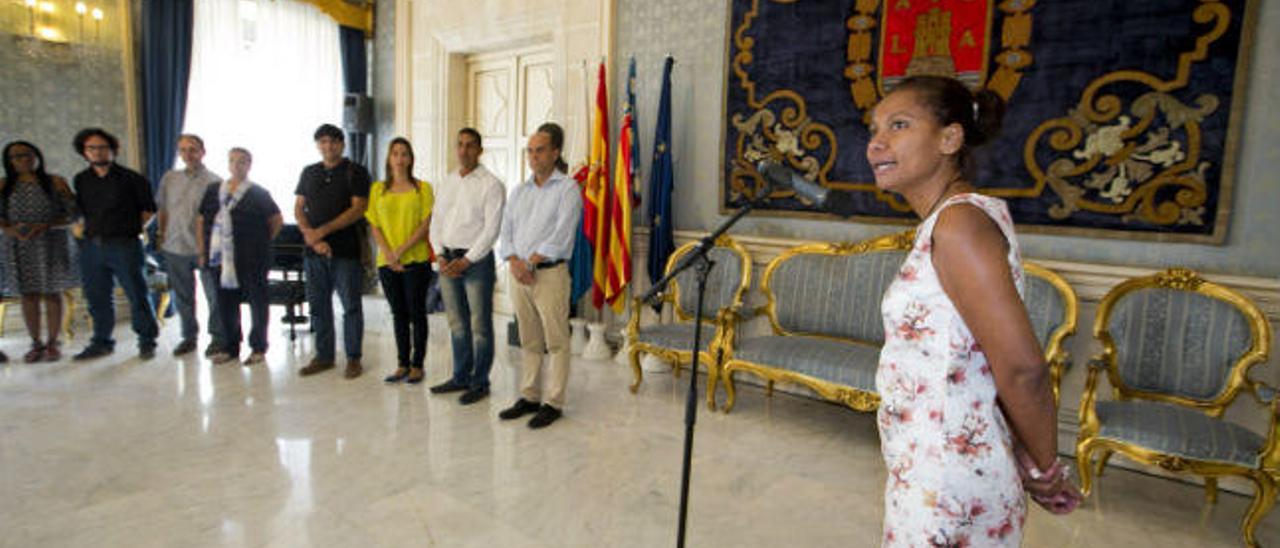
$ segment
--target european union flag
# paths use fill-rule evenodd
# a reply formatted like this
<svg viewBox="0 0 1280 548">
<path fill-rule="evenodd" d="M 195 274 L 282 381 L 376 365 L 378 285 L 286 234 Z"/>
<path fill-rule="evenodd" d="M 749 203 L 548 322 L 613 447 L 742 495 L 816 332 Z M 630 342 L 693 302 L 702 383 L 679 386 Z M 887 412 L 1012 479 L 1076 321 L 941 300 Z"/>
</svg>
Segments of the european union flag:
<svg viewBox="0 0 1280 548">
<path fill-rule="evenodd" d="M 593 282 L 593 248 L 586 236 L 584 223 L 588 220 L 584 214 L 576 232 L 574 249 L 570 261 L 571 283 L 571 309 L 574 316 L 578 316 L 577 305 L 585 294 L 591 290 Z M 578 173 L 572 176 L 581 188 L 585 181 L 588 168 L 584 166 Z"/>
<path fill-rule="evenodd" d="M 656 282 L 664 275 L 667 261 L 674 249 L 672 209 L 673 171 L 670 147 L 671 125 L 671 72 L 674 61 L 669 55 L 664 62 L 662 86 L 654 140 L 653 157 L 651 168 L 649 190 L 649 211 L 650 241 L 648 259 L 648 271 L 651 282 Z"/>
</svg>

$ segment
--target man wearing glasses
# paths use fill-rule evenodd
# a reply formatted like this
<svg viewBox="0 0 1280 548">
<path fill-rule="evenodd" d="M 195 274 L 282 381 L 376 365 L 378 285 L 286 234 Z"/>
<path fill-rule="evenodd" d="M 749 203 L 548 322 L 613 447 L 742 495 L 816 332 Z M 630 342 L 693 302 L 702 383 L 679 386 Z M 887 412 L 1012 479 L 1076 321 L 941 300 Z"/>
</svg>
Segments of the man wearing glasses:
<svg viewBox="0 0 1280 548">
<path fill-rule="evenodd" d="M 113 281 L 121 286 L 130 302 L 132 327 L 138 338 L 139 358 L 146 360 L 154 357 L 158 327 L 143 274 L 143 247 L 139 238 L 143 227 L 157 210 L 150 183 L 141 174 L 114 163 L 119 146 L 117 138 L 101 128 L 88 128 L 79 132 L 73 140 L 74 149 L 90 163 L 89 167 L 76 175 L 73 180 L 77 205 L 83 218 L 84 231 L 80 246 L 80 259 L 83 289 L 93 323 L 93 336 L 89 346 L 72 358 L 79 361 L 96 358 L 113 353 L 115 341 L 112 337 L 115 321 L 112 293 Z"/>
</svg>

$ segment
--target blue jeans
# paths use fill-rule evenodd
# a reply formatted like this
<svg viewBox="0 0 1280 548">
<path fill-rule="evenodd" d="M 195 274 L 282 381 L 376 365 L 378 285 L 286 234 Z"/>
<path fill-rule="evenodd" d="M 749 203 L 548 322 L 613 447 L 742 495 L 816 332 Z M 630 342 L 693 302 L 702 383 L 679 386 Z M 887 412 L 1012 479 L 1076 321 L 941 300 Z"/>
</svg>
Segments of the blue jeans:
<svg viewBox="0 0 1280 548">
<path fill-rule="evenodd" d="M 137 334 L 139 348 L 155 348 L 158 334 L 158 326 L 143 274 L 143 253 L 141 241 L 129 238 L 111 239 L 86 238 L 80 241 L 80 263 L 83 288 L 93 325 L 92 346 L 114 347 L 113 331 L 115 324 L 115 313 L 113 295 L 113 280 L 121 286 L 130 302 L 132 329 Z"/>
<path fill-rule="evenodd" d="M 165 260 L 165 267 L 174 302 L 180 316 L 182 336 L 183 340 L 196 341 L 199 332 L 195 296 L 195 280 L 198 273 L 209 311 L 207 317 L 208 330 L 214 346 L 221 347 L 225 341 L 224 332 L 217 307 L 219 285 L 217 272 L 206 268 L 198 268 L 196 256 L 162 252 Z"/>
<path fill-rule="evenodd" d="M 453 362 L 453 382 L 473 388 L 484 388 L 489 386 L 489 377 L 494 354 L 493 321 L 493 296 L 496 279 L 494 255 L 490 254 L 473 264 L 458 279 L 440 275 L 439 282 L 451 333 Z"/>
<path fill-rule="evenodd" d="M 363 271 L 359 258 L 330 258 L 308 254 L 304 259 L 307 301 L 311 311 L 311 320 L 315 338 L 316 359 L 322 361 L 333 361 L 335 356 L 335 344 L 333 296 L 335 289 L 343 306 L 344 344 L 347 359 L 359 359 L 362 355 L 363 320 L 361 298 Z"/>
</svg>

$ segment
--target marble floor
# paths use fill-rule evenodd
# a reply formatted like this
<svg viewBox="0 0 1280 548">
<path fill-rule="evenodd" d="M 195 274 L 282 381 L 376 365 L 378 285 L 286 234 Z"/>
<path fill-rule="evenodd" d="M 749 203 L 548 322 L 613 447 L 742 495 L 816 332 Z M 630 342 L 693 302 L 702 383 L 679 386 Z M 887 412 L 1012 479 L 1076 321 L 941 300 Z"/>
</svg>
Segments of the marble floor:
<svg viewBox="0 0 1280 548">
<path fill-rule="evenodd" d="M 167 352 L 176 341 L 176 322 L 166 325 L 159 358 L 141 363 L 132 356 L 133 335 L 121 326 L 117 354 L 95 362 L 0 365 L 0 546 L 670 546 L 675 540 L 683 431 L 685 378 L 649 374 L 637 396 L 627 392 L 630 372 L 612 361 L 574 360 L 565 418 L 544 431 L 531 431 L 522 423 L 499 422 L 495 414 L 515 398 L 516 358 L 503 346 L 495 363 L 493 397 L 473 406 L 459 406 L 454 397 L 432 396 L 422 387 L 384 386 L 380 377 L 392 368 L 394 345 L 383 301 L 370 297 L 366 300 L 365 377 L 348 382 L 336 371 L 303 380 L 295 371 L 310 356 L 309 336 L 289 344 L 286 330 L 274 324 L 268 367 L 214 366 L 202 358 L 171 359 Z M 688 530 L 690 546 L 875 546 L 879 539 L 883 474 L 872 417 L 785 393 L 766 400 L 761 390 L 744 386 L 733 414 L 699 412 Z M 1061 519 L 1034 508 L 1028 519 L 1025 546 L 1228 546 L 1241 544 L 1238 527 L 1249 499 L 1224 492 L 1216 506 L 1206 506 L 1198 487 L 1112 469 L 1081 511 Z M 449 343 L 442 316 L 432 317 L 428 379 L 447 376 Z M 1262 543 L 1280 544 L 1280 513 L 1272 512 L 1258 531 Z M 0 345 L 12 358 L 24 352 L 24 336 L 10 332 Z M 67 345 L 71 352 L 83 345 L 83 336 Z"/>
</svg>

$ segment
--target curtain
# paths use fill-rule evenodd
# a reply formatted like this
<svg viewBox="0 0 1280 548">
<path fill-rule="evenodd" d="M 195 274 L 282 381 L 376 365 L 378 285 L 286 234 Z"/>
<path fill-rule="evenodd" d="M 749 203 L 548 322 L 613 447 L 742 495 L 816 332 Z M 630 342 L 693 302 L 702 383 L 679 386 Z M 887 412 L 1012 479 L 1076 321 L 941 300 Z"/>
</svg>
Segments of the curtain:
<svg viewBox="0 0 1280 548">
<path fill-rule="evenodd" d="M 145 171 L 154 188 L 158 186 L 162 175 L 174 164 L 176 153 L 176 138 L 182 130 L 187 98 L 188 78 L 191 61 L 193 14 L 192 0 L 151 0 L 143 4 L 142 21 L 143 45 L 142 49 L 144 140 L 146 155 Z"/>
<path fill-rule="evenodd" d="M 340 43 L 343 71 L 344 88 L 346 93 L 364 96 L 368 95 L 368 69 L 365 34 L 363 30 L 346 26 L 339 26 Z M 376 173 L 367 156 L 367 143 L 368 133 L 350 130 L 347 135 L 347 143 L 348 155 L 352 160 L 369 168 L 371 173 Z"/>
<path fill-rule="evenodd" d="M 323 122 L 341 126 L 343 91 L 338 25 L 320 10 L 308 4 L 294 0 L 255 1 L 195 0 L 191 83 L 184 131 L 199 135 L 205 140 L 207 153 L 205 163 L 215 172 L 227 174 L 227 150 L 233 146 L 251 150 L 254 160 L 250 178 L 270 191 L 288 222 L 293 222 L 294 191 L 301 169 L 320 160 L 313 138 L 314 131 Z"/>
</svg>

